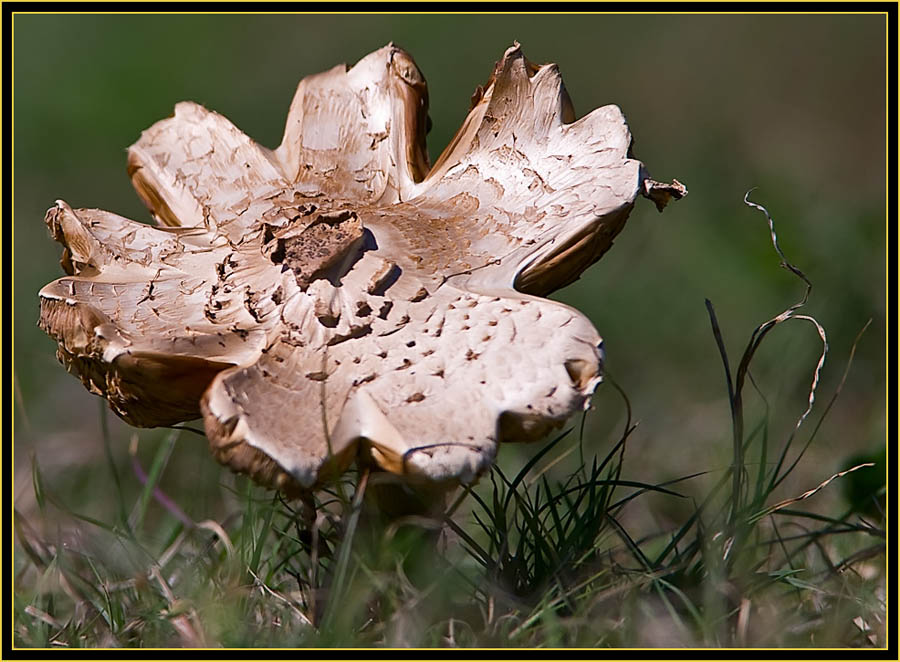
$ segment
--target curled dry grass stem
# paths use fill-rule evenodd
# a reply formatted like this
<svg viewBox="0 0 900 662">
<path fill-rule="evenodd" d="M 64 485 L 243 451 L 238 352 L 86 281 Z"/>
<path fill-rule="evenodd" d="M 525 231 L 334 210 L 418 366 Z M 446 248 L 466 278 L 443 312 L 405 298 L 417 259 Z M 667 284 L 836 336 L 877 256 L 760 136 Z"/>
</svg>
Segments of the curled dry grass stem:
<svg viewBox="0 0 900 662">
<path fill-rule="evenodd" d="M 770 231 L 771 241 L 777 253 L 782 260 L 780 266 L 790 271 L 804 282 L 806 287 L 802 298 L 784 311 L 758 327 L 754 330 L 735 377 L 735 397 L 740 398 L 744 380 L 754 355 L 765 337 L 776 326 L 791 319 L 807 321 L 815 327 L 822 342 L 822 351 L 816 365 L 808 395 L 808 406 L 797 420 L 783 447 L 781 455 L 773 473 L 769 491 L 773 491 L 779 481 L 779 472 L 795 435 L 812 410 L 821 373 L 828 351 L 828 344 L 825 330 L 814 317 L 803 315 L 794 315 L 795 312 L 806 305 L 812 290 L 812 284 L 805 274 L 787 259 L 778 243 L 773 219 L 766 208 L 749 200 L 750 190 L 744 197 L 745 204 L 760 211 L 765 215 Z"/>
<path fill-rule="evenodd" d="M 719 350 L 725 372 L 733 426 L 733 442 L 732 507 L 730 522 L 731 528 L 736 530 L 743 512 L 744 446 L 744 428 L 743 389 L 745 381 L 748 377 L 752 380 L 749 371 L 753 358 L 768 333 L 778 325 L 793 319 L 807 321 L 815 327 L 821 339 L 823 348 L 815 369 L 808 395 L 808 405 L 796 422 L 793 429 L 783 447 L 780 458 L 771 476 L 768 493 L 784 478 L 779 473 L 795 435 L 812 410 L 821 372 L 828 350 L 827 338 L 824 329 L 815 318 L 805 315 L 796 315 L 796 311 L 806 305 L 812 290 L 812 283 L 803 272 L 788 260 L 779 245 L 773 219 L 765 207 L 748 199 L 752 189 L 744 195 L 744 204 L 764 213 L 768 224 L 772 244 L 781 261 L 780 266 L 790 271 L 804 282 L 806 287 L 802 298 L 774 317 L 755 328 L 741 358 L 733 379 L 725 345 L 712 303 L 707 299 L 706 304 L 715 340 Z"/>
</svg>

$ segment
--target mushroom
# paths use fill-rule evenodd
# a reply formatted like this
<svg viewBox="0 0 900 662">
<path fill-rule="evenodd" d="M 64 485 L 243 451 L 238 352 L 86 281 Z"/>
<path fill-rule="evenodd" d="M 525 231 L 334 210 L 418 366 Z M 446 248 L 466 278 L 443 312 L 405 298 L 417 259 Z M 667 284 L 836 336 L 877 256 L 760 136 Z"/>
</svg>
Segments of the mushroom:
<svg viewBox="0 0 900 662">
<path fill-rule="evenodd" d="M 500 442 L 537 440 L 585 407 L 601 378 L 602 340 L 589 320 L 572 307 L 540 297 L 574 281 L 611 246 L 640 193 L 662 205 L 687 193 L 679 183 L 655 183 L 630 155 L 631 135 L 619 107 L 606 105 L 577 120 L 556 65 L 535 65 L 525 58 L 518 44 L 505 51 L 484 88 L 478 88 L 462 126 L 432 167 L 426 151 L 428 97 L 424 78 L 409 54 L 391 44 L 368 55 L 351 68 L 343 65 L 301 81 L 290 108 L 282 143 L 275 151 L 259 146 L 222 116 L 191 102 L 178 103 L 172 116 L 146 130 L 128 152 L 128 174 L 158 224 L 148 225 L 97 209 L 74 209 L 61 200 L 45 216 L 53 237 L 64 246 L 61 264 L 67 275 L 40 290 L 40 327 L 58 342 L 58 358 L 124 420 L 138 427 L 163 426 L 202 416 L 213 455 L 234 470 L 289 494 L 303 494 L 342 473 L 355 459 L 416 481 L 470 484 L 492 464 Z"/>
</svg>

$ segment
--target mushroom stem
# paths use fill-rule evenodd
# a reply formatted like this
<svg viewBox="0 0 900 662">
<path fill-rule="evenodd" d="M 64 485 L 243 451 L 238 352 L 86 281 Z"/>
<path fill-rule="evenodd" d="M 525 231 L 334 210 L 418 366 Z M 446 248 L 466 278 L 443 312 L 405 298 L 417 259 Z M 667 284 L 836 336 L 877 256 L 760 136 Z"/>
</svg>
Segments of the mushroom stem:
<svg viewBox="0 0 900 662">
<path fill-rule="evenodd" d="M 448 498 L 457 487 L 446 483 L 412 482 L 382 469 L 373 469 L 368 484 L 360 526 L 364 528 L 367 540 L 380 567 L 394 567 L 398 562 L 402 566 L 404 575 L 412 585 L 423 589 L 435 581 L 436 561 L 444 530 L 443 516 Z"/>
<path fill-rule="evenodd" d="M 414 481 L 378 468 L 373 468 L 370 478 L 365 500 L 368 505 L 374 508 L 374 512 L 388 525 L 418 524 L 430 528 L 440 528 L 441 515 L 446 505 L 446 497 L 455 486 L 449 484 Z"/>
</svg>

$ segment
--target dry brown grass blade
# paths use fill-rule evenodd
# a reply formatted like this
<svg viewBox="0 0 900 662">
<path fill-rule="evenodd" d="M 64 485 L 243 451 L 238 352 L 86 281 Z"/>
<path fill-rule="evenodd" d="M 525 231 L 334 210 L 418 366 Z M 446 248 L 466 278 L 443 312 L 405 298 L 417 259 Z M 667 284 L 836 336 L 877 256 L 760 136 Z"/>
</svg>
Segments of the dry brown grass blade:
<svg viewBox="0 0 900 662">
<path fill-rule="evenodd" d="M 213 532 L 219 539 L 227 550 L 227 556 L 230 561 L 236 559 L 234 546 L 224 528 L 216 521 L 209 519 L 197 523 L 196 526 Z"/>
<path fill-rule="evenodd" d="M 183 601 L 177 599 L 161 572 L 159 566 L 155 565 L 150 569 L 150 576 L 155 579 L 168 603 L 169 607 L 163 614 L 177 632 L 184 647 L 201 648 L 206 646 L 206 640 L 200 627 L 196 611 L 193 607 L 186 607 Z"/>
<path fill-rule="evenodd" d="M 262 591 L 288 607 L 298 618 L 304 624 L 313 627 L 313 622 L 300 608 L 295 602 L 267 585 L 258 575 L 248 568 L 248 572 L 253 579 L 256 585 Z"/>
<path fill-rule="evenodd" d="M 766 509 L 757 515 L 754 519 L 756 520 L 780 510 L 800 501 L 807 499 L 814 495 L 823 489 L 836 479 L 862 468 L 876 466 L 870 462 L 857 465 L 849 469 L 836 473 L 821 483 L 816 487 L 809 490 L 796 497 L 790 498 L 782 501 Z"/>
</svg>

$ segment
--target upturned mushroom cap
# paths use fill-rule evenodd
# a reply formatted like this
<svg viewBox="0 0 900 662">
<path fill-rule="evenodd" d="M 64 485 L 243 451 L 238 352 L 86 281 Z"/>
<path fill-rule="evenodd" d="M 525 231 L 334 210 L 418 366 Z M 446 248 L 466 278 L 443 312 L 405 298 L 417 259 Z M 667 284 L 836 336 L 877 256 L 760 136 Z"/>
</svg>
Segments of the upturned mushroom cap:
<svg viewBox="0 0 900 662">
<path fill-rule="evenodd" d="M 128 153 L 128 174 L 159 225 L 147 225 L 96 209 L 73 209 L 59 200 L 45 220 L 64 250 L 61 264 L 68 275 L 41 289 L 41 328 L 58 341 L 58 358 L 121 417 L 137 426 L 168 425 L 202 415 L 213 453 L 221 461 L 263 483 L 294 494 L 338 475 L 357 457 L 395 473 L 426 480 L 470 482 L 492 464 L 499 442 L 536 440 L 585 407 L 602 374 L 601 339 L 588 319 L 570 306 L 538 298 L 573 281 L 610 247 L 640 193 L 663 203 L 686 193 L 682 185 L 654 183 L 630 155 L 631 135 L 619 108 L 606 105 L 577 120 L 556 66 L 530 64 L 516 44 L 505 52 L 451 143 L 431 168 L 425 147 L 428 100 L 424 79 L 409 54 L 390 44 L 349 68 L 343 65 L 301 81 L 290 108 L 283 141 L 275 151 L 263 149 L 221 116 L 192 103 L 178 103 L 174 115 L 145 131 Z"/>
</svg>

